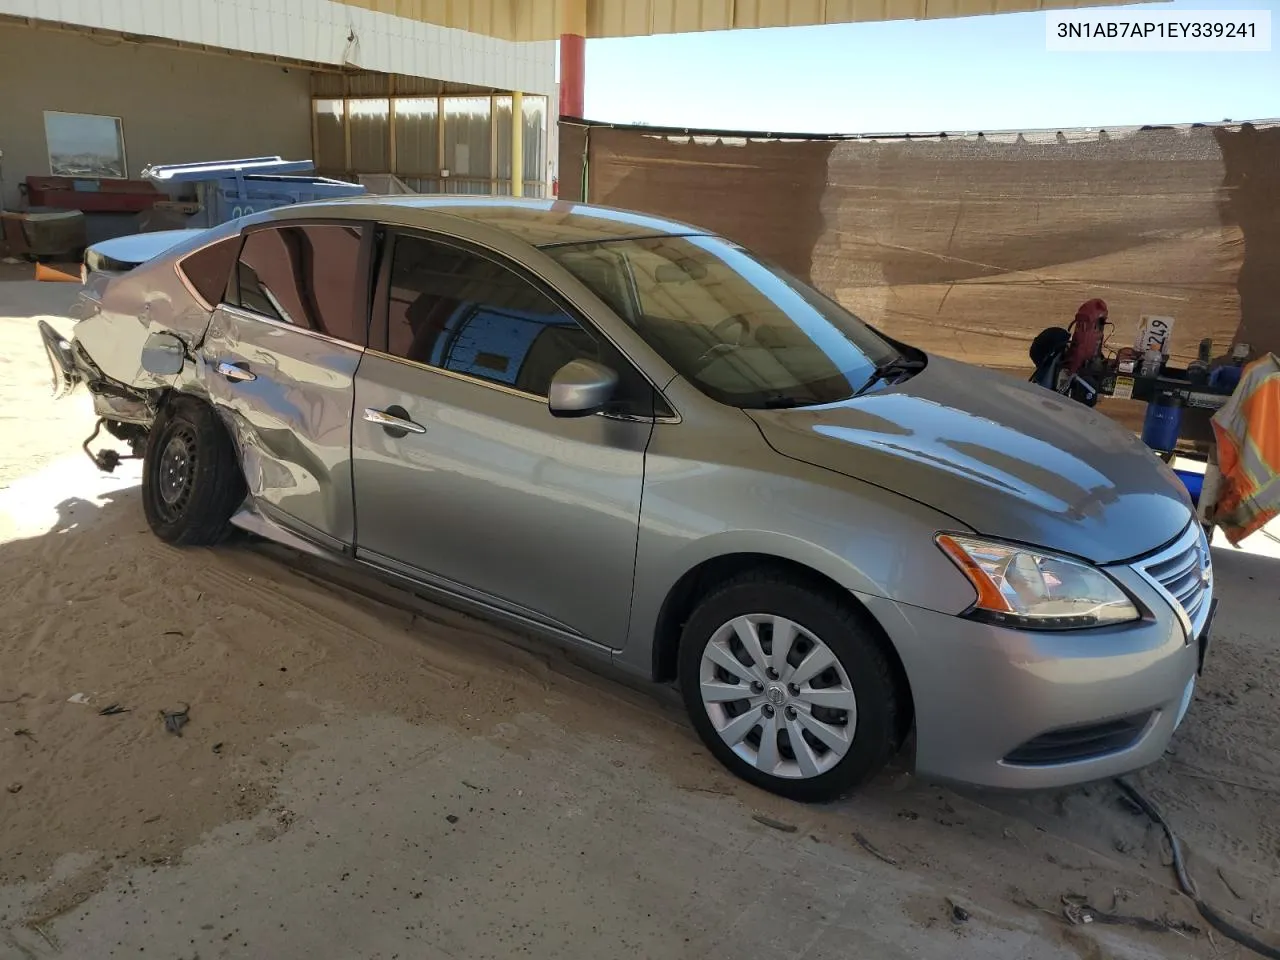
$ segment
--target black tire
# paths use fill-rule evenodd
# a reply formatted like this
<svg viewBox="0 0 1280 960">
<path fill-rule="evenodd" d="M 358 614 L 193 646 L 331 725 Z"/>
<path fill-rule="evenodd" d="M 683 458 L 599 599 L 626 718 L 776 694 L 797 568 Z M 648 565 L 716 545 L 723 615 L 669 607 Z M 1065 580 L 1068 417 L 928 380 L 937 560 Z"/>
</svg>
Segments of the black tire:
<svg viewBox="0 0 1280 960">
<path fill-rule="evenodd" d="M 151 529 L 162 541 L 181 546 L 214 545 L 224 540 L 231 531 L 230 518 L 246 497 L 246 488 L 232 439 L 214 409 L 195 398 L 179 396 L 171 400 L 149 432 L 144 458 L 142 488 L 144 511 Z"/>
<path fill-rule="evenodd" d="M 678 683 L 695 730 L 716 758 L 735 775 L 765 790 L 802 802 L 823 802 L 839 798 L 878 774 L 900 747 L 907 720 L 908 704 L 874 623 L 864 611 L 786 573 L 764 569 L 743 574 L 716 587 L 698 605 L 682 630 Z M 723 740 L 712 723 L 700 692 L 700 669 L 704 650 L 718 629 L 735 618 L 752 613 L 784 617 L 811 632 L 833 652 L 843 668 L 856 698 L 856 721 L 852 742 L 844 756 L 834 767 L 808 779 L 776 776 L 764 772 L 737 755 Z"/>
</svg>

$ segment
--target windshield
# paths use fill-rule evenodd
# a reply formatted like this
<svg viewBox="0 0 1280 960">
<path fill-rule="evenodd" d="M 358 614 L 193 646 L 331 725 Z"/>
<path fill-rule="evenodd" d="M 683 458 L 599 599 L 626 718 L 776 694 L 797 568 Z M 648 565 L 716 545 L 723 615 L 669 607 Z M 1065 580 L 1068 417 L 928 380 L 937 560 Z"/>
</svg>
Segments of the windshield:
<svg viewBox="0 0 1280 960">
<path fill-rule="evenodd" d="M 670 236 L 554 246 L 543 249 L 626 320 L 672 367 L 712 399 L 741 408 L 786 407 L 834 402 L 850 398 L 869 380 L 877 366 L 897 358 L 898 351 L 844 308 L 778 268 L 766 265 L 739 246 L 710 236 Z"/>
</svg>

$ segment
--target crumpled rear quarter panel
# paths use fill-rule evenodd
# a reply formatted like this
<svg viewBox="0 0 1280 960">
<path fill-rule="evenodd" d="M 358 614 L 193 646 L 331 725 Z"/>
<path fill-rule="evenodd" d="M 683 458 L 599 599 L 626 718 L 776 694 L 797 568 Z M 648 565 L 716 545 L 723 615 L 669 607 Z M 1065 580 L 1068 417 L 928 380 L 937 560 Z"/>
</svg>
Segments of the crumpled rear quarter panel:
<svg viewBox="0 0 1280 960">
<path fill-rule="evenodd" d="M 71 313 L 77 322 L 72 334 L 106 376 L 128 386 L 144 389 L 170 386 L 173 377 L 157 378 L 141 369 L 141 352 L 149 336 L 158 332 L 173 333 L 192 351 L 202 341 L 213 313 L 189 291 L 175 267 L 182 257 L 239 231 L 240 224 L 224 224 L 180 243 L 162 255 L 123 274 L 91 277 Z"/>
</svg>

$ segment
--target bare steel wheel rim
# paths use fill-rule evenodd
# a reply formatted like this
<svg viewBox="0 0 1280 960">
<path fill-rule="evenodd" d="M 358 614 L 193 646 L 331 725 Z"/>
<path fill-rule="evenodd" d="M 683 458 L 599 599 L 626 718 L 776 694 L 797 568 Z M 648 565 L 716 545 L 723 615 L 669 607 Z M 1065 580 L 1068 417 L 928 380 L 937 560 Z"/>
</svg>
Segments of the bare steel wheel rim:
<svg viewBox="0 0 1280 960">
<path fill-rule="evenodd" d="M 194 432 L 184 426 L 176 428 L 169 438 L 160 456 L 158 466 L 157 489 L 161 511 L 169 521 L 181 516 L 191 496 L 196 458 L 196 442 Z"/>
<path fill-rule="evenodd" d="M 853 742 L 857 719 L 856 698 L 846 670 L 832 650 L 811 631 L 786 618 L 768 614 L 748 614 L 734 618 L 716 630 L 704 648 L 699 671 L 699 689 L 706 713 L 721 739 L 737 756 L 763 773 L 780 778 L 809 779 L 830 771 L 845 757 Z"/>
</svg>

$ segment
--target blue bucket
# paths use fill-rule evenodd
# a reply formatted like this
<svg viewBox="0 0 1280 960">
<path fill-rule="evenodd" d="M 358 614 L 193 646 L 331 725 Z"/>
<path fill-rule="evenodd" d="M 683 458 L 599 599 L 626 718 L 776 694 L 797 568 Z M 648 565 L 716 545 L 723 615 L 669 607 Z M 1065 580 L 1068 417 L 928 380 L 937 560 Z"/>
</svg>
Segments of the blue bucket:
<svg viewBox="0 0 1280 960">
<path fill-rule="evenodd" d="M 1157 451 L 1168 452 L 1176 448 L 1180 430 L 1182 411 L 1179 399 L 1162 397 L 1151 401 L 1148 405 L 1144 421 L 1141 437 L 1146 444 Z"/>
</svg>

